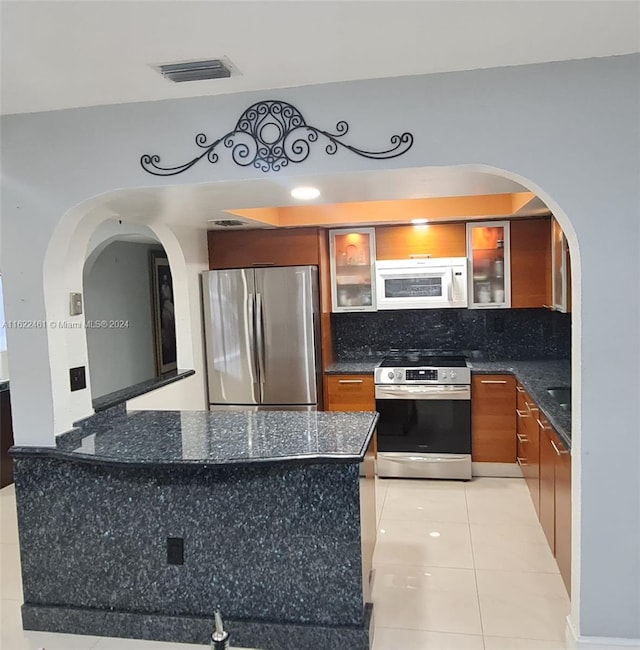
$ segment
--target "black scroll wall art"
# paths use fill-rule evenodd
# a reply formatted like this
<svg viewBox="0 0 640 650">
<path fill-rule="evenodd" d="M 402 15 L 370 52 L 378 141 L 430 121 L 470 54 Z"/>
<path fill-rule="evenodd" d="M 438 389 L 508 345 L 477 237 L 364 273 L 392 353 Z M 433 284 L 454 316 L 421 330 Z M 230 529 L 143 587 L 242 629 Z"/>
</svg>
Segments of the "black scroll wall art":
<svg viewBox="0 0 640 650">
<path fill-rule="evenodd" d="M 218 149 L 220 144 L 231 151 L 232 161 L 241 166 L 252 166 L 264 172 L 280 170 L 291 163 L 300 163 L 307 159 L 313 144 L 321 135 L 328 141 L 325 146 L 326 153 L 333 156 L 340 146 L 362 157 L 373 159 L 391 159 L 406 153 L 413 145 L 413 135 L 407 132 L 390 136 L 391 147 L 381 151 L 369 151 L 355 147 L 342 140 L 350 128 L 346 121 L 338 121 L 334 133 L 307 124 L 299 110 L 288 102 L 271 100 L 256 103 L 245 110 L 232 131 L 210 143 L 205 133 L 199 133 L 195 139 L 196 145 L 205 151 L 185 163 L 171 167 L 160 166 L 160 155 L 143 154 L 140 160 L 141 165 L 146 172 L 158 176 L 172 176 L 186 171 L 206 157 L 210 163 L 216 163 L 219 159 Z"/>
</svg>

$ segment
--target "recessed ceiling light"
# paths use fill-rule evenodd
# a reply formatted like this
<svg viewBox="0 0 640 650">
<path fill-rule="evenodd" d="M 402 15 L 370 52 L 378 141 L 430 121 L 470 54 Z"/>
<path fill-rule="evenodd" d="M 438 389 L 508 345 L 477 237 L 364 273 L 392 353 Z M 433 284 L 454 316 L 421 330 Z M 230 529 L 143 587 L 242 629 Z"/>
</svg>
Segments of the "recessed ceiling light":
<svg viewBox="0 0 640 650">
<path fill-rule="evenodd" d="M 411 222 L 412 224 L 417 225 L 423 225 L 428 223 L 428 219 L 424 218 L 418 218 L 416 219 L 412 219 Z"/>
<path fill-rule="evenodd" d="M 320 195 L 320 191 L 318 188 L 307 186 L 295 187 L 291 192 L 291 197 L 301 200 L 311 200 L 316 198 Z"/>
</svg>

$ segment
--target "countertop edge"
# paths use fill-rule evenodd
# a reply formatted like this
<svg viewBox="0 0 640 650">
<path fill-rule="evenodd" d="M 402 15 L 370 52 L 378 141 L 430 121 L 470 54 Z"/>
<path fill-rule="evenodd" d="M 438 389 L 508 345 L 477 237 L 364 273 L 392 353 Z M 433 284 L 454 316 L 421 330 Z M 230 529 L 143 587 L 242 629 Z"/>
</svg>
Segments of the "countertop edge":
<svg viewBox="0 0 640 650">
<path fill-rule="evenodd" d="M 195 374 L 195 370 L 191 369 L 187 369 L 178 371 L 174 374 L 157 377 L 105 395 L 92 400 L 92 405 L 96 413 L 106 410 L 130 400 L 171 384 Z"/>
<path fill-rule="evenodd" d="M 10 448 L 9 453 L 13 459 L 43 457 L 101 467 L 114 467 L 128 469 L 197 468 L 206 469 L 222 469 L 226 467 L 241 467 L 286 465 L 291 466 L 321 464 L 355 464 L 363 461 L 377 424 L 379 417 L 379 413 L 371 411 L 370 415 L 374 416 L 367 432 L 364 437 L 360 451 L 356 454 L 320 453 L 249 459 L 244 458 L 226 459 L 222 461 L 197 459 L 179 460 L 150 459 L 146 460 L 130 460 L 105 456 L 99 457 L 66 450 L 55 447 L 25 446 L 16 445 Z"/>
</svg>

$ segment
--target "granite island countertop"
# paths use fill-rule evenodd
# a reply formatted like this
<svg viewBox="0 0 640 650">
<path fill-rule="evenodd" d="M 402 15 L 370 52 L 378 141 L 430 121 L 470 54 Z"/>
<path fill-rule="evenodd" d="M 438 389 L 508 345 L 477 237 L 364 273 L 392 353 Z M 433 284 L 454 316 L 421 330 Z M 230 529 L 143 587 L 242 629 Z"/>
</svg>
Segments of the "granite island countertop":
<svg viewBox="0 0 640 650">
<path fill-rule="evenodd" d="M 376 412 L 272 411 L 257 411 L 242 410 L 229 412 L 183 411 L 121 411 L 108 418 L 89 418 L 83 422 L 80 431 L 76 428 L 60 436 L 56 448 L 28 447 L 14 447 L 11 454 L 17 457 L 37 454 L 98 464 L 136 466 L 144 467 L 166 465 L 221 466 L 291 462 L 300 463 L 355 463 L 363 460 L 378 419 Z"/>
<path fill-rule="evenodd" d="M 571 412 L 561 407 L 547 392 L 547 388 L 559 386 L 571 386 L 571 364 L 570 360 L 518 361 L 511 360 L 485 361 L 469 358 L 468 361 L 472 374 L 513 374 L 525 388 L 548 419 L 568 449 L 571 449 Z M 372 374 L 381 361 L 381 358 L 372 357 L 366 360 L 343 360 L 333 363 L 325 370 L 325 374 Z"/>
</svg>

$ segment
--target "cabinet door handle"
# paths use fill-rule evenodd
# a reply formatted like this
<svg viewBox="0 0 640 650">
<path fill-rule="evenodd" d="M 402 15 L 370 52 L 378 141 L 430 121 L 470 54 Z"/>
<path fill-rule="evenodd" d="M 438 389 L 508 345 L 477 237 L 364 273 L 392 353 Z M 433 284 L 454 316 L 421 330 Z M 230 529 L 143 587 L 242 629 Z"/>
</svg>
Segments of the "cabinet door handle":
<svg viewBox="0 0 640 650">
<path fill-rule="evenodd" d="M 539 427 L 544 430 L 550 429 L 552 428 L 548 425 L 543 424 L 539 418 L 536 420 Z M 553 442 L 552 443 L 553 445 Z"/>
<path fill-rule="evenodd" d="M 508 382 L 505 380 L 481 380 L 481 383 L 484 384 L 505 384 Z"/>
<path fill-rule="evenodd" d="M 570 453 L 566 450 L 559 450 L 553 440 L 550 440 L 551 444 L 553 447 L 555 451 L 558 456 L 564 455 Z"/>
<path fill-rule="evenodd" d="M 255 262 L 251 264 L 253 265 L 251 266 L 275 266 L 275 262 Z"/>
<path fill-rule="evenodd" d="M 337 381 L 339 382 L 337 383 L 344 384 L 362 384 L 364 380 L 360 379 L 341 379 Z"/>
<path fill-rule="evenodd" d="M 518 409 L 516 409 L 517 416 L 521 418 L 526 418 L 531 417 L 531 414 L 529 413 L 525 413 L 525 412 Z"/>
<path fill-rule="evenodd" d="M 516 458 L 518 465 L 522 467 L 527 465 L 529 464 L 525 462 L 526 460 L 527 459 L 521 458 L 517 456 Z"/>
<path fill-rule="evenodd" d="M 516 434 L 517 438 L 519 442 L 525 443 L 529 441 L 529 439 L 525 437 L 521 434 Z"/>
<path fill-rule="evenodd" d="M 516 386 L 516 390 L 519 392 L 523 393 L 525 392 L 524 388 L 520 386 Z"/>
</svg>

